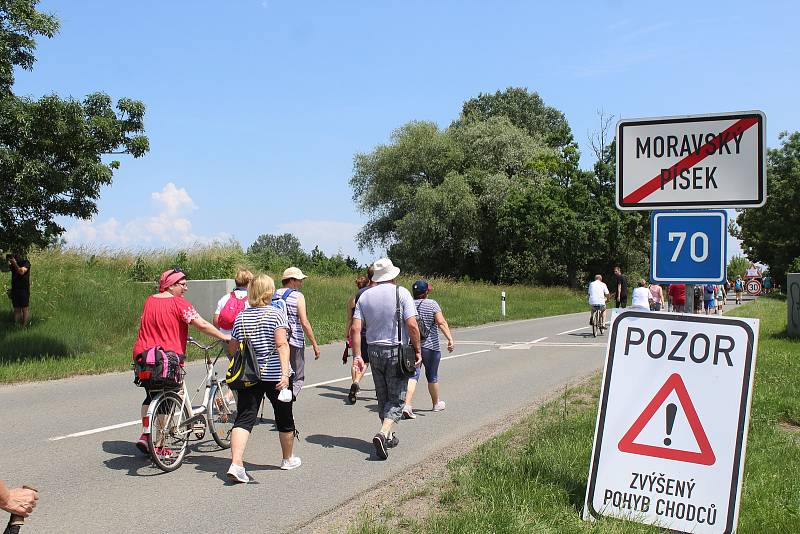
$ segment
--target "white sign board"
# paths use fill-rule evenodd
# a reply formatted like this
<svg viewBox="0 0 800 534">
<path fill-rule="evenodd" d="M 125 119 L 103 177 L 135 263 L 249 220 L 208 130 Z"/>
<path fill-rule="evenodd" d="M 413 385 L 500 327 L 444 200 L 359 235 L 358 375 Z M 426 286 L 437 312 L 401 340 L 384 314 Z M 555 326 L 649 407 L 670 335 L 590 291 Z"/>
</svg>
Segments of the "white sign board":
<svg viewBox="0 0 800 534">
<path fill-rule="evenodd" d="M 697 533 L 734 532 L 737 523 L 758 333 L 758 320 L 746 319 L 625 311 L 612 319 L 584 512 L 585 519 L 609 516 L 650 524 L 677 531 Z"/>
<path fill-rule="evenodd" d="M 766 200 L 765 115 L 759 111 L 748 112 L 627 120 L 618 121 L 616 134 L 617 207 L 622 210 L 757 207 L 763 206 Z"/>
</svg>

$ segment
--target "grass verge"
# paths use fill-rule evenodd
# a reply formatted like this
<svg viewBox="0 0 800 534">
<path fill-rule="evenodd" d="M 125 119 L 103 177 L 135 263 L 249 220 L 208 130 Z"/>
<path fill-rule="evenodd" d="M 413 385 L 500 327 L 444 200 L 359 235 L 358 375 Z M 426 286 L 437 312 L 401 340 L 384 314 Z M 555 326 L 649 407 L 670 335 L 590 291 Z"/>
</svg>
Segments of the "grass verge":
<svg viewBox="0 0 800 534">
<path fill-rule="evenodd" d="M 377 510 L 364 512 L 349 530 L 350 534 L 372 534 L 402 531 L 420 533 L 537 533 L 588 532 L 617 533 L 664 532 L 657 528 L 616 520 L 604 520 L 591 524 L 580 519 L 585 491 L 597 410 L 600 378 L 597 374 L 590 383 L 564 392 L 562 398 L 549 402 L 509 430 L 479 446 L 466 455 L 449 463 L 449 475 L 443 481 L 397 499 Z M 800 418 L 800 341 L 786 338 L 786 303 L 776 298 L 763 298 L 736 310 L 729 315 L 760 318 L 760 337 L 739 526 L 739 532 L 794 532 L 800 519 L 800 435 L 797 431 Z M 427 506 L 428 510 L 420 513 L 417 506 Z"/>
<path fill-rule="evenodd" d="M 0 383 L 47 379 L 128 369 L 144 300 L 153 290 L 153 286 L 134 281 L 139 261 L 133 254 L 51 250 L 33 254 L 31 258 L 31 325 L 24 330 L 14 327 L 10 309 L 0 317 Z M 431 297 L 439 301 L 451 327 L 474 325 L 493 321 L 531 318 L 585 310 L 584 295 L 562 288 L 546 288 L 523 286 L 501 287 L 483 283 L 430 279 L 434 289 Z M 345 338 L 346 303 L 356 289 L 353 276 L 310 277 L 303 288 L 308 304 L 309 318 L 321 344 Z M 160 259 L 163 265 L 155 271 L 180 263 L 189 272 L 211 273 L 216 276 L 234 276 L 238 256 L 226 248 L 198 249 L 177 259 L 164 253 Z M 500 317 L 500 293 L 503 289 L 507 292 L 507 316 Z M 409 288 L 416 277 L 408 276 L 399 280 Z M 10 276 L 3 281 L 7 288 Z"/>
</svg>

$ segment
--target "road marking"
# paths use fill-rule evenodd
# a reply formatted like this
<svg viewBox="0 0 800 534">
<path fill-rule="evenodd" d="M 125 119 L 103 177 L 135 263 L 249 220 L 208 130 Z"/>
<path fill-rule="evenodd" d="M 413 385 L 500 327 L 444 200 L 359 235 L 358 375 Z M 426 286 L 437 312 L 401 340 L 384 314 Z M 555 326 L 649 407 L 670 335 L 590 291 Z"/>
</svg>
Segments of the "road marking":
<svg viewBox="0 0 800 534">
<path fill-rule="evenodd" d="M 466 341 L 464 340 L 460 340 L 458 341 L 459 345 L 494 345 L 498 343 L 494 341 L 476 341 L 470 340 Z"/>
<path fill-rule="evenodd" d="M 48 438 L 48 441 L 57 441 L 65 439 L 85 436 L 102 432 L 126 427 L 141 424 L 141 419 L 136 420 L 79 432 L 66 435 Z M 303 386 L 303 389 L 308 388 L 312 388 L 343 381 L 352 380 L 350 376 L 329 380 Z M 489 348 L 483 350 L 475 351 L 461 354 L 453 355 L 441 358 L 441 360 L 446 360 L 483 353 L 492 351 Z M 373 374 L 369 372 L 363 376 L 369 376 Z"/>
<path fill-rule="evenodd" d="M 534 344 L 542 341 L 549 338 L 546 336 L 544 337 L 542 337 L 532 341 L 527 342 L 530 344 Z"/>
<path fill-rule="evenodd" d="M 559 333 L 555 335 L 562 335 L 586 329 L 591 328 L 591 326 L 584 326 L 582 327 L 581 327 Z"/>
<path fill-rule="evenodd" d="M 68 438 L 79 437 L 89 435 L 106 431 L 111 430 L 132 426 L 137 424 L 141 424 L 141 419 L 136 419 L 138 420 L 108 426 L 99 428 L 56 437 L 49 438 L 49 441 L 55 441 L 62 440 Z"/>
<path fill-rule="evenodd" d="M 530 346 L 545 347 L 583 347 L 600 346 L 605 347 L 607 343 L 595 343 L 569 342 L 551 342 L 547 343 L 540 343 Z"/>
</svg>

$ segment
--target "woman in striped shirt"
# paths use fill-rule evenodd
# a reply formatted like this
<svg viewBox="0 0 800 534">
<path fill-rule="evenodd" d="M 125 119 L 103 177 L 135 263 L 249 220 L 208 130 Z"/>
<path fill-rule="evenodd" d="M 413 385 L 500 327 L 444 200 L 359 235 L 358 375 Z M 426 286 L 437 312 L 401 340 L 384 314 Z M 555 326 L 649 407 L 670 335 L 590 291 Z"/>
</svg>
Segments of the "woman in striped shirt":
<svg viewBox="0 0 800 534">
<path fill-rule="evenodd" d="M 301 466 L 301 459 L 293 455 L 293 441 L 296 433 L 292 411 L 291 394 L 286 395 L 288 401 L 278 400 L 282 390 L 291 390 L 291 368 L 289 362 L 289 349 L 287 341 L 288 321 L 285 311 L 270 305 L 275 288 L 273 279 L 265 274 L 257 274 L 248 286 L 248 301 L 250 306 L 239 313 L 233 325 L 229 347 L 231 354 L 240 348 L 240 343 L 249 337 L 260 369 L 261 382 L 238 392 L 236 418 L 231 438 L 232 463 L 227 473 L 229 478 L 236 482 L 248 483 L 249 479 L 243 465 L 244 450 L 255 422 L 258 408 L 264 396 L 268 398 L 273 408 L 283 457 L 280 469 L 289 470 Z"/>
<path fill-rule="evenodd" d="M 427 298 L 432 286 L 425 280 L 417 280 L 412 287 L 414 301 L 419 317 L 427 328 L 429 333 L 421 342 L 422 359 L 434 413 L 445 409 L 445 402 L 439 398 L 439 381 L 438 370 L 441 358 L 440 342 L 438 333 L 440 328 L 448 342 L 447 347 L 448 352 L 454 352 L 454 341 L 447 322 L 438 303 L 434 300 Z M 412 408 L 412 400 L 416 387 L 421 375 L 421 366 L 416 369 L 416 375 L 409 379 L 402 414 L 403 419 L 412 419 L 416 418 Z"/>
</svg>

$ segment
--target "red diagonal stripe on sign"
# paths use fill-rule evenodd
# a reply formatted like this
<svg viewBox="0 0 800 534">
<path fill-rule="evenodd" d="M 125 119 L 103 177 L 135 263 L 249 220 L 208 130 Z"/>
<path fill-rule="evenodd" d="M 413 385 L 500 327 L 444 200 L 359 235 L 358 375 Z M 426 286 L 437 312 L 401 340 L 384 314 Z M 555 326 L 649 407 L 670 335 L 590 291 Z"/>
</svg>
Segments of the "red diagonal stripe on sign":
<svg viewBox="0 0 800 534">
<path fill-rule="evenodd" d="M 728 142 L 732 140 L 732 136 L 738 135 L 758 123 L 758 117 L 747 117 L 739 120 L 712 139 L 712 140 L 700 147 L 699 151 L 691 154 L 673 165 L 670 169 L 670 175 L 673 176 L 672 180 L 683 170 L 692 167 L 707 157 L 709 149 L 713 148 L 713 153 L 719 150 L 720 144 L 723 138 L 728 138 Z M 639 202 L 657 190 L 662 186 L 660 173 L 648 181 L 623 199 L 623 204 L 635 203 Z"/>
</svg>

